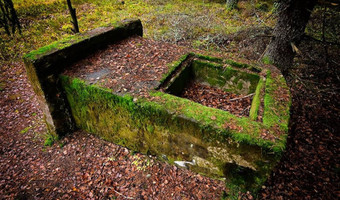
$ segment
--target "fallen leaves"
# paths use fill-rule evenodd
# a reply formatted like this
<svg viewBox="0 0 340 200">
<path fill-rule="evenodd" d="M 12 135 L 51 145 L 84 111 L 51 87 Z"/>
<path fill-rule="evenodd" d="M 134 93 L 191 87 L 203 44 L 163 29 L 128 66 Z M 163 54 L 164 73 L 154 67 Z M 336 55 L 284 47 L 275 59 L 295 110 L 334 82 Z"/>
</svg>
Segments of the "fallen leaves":
<svg viewBox="0 0 340 200">
<path fill-rule="evenodd" d="M 183 91 L 180 96 L 201 104 L 206 106 L 228 111 L 233 114 L 240 117 L 243 116 L 249 116 L 249 113 L 252 99 L 252 95 L 247 96 L 245 95 L 238 95 L 224 91 L 220 89 L 206 85 L 196 82 L 191 82 Z M 216 116 L 211 116 L 211 120 L 216 120 Z"/>
<path fill-rule="evenodd" d="M 334 169 L 339 167 L 339 133 L 339 118 L 338 113 L 334 112 L 338 106 L 338 102 L 340 102 L 340 97 L 338 93 L 322 93 L 319 88 L 336 88 L 335 83 L 339 81 L 335 71 L 340 67 L 330 63 L 324 63 L 317 65 L 315 61 L 308 60 L 308 64 L 304 64 L 304 58 L 297 58 L 299 65 L 290 72 L 292 76 L 286 77 L 291 88 L 292 100 L 290 127 L 286 152 L 283 157 L 277 168 L 267 182 L 266 186 L 260 193 L 262 199 L 339 199 L 339 177 Z M 315 44 L 304 41 L 301 50 L 307 52 L 312 55 L 323 57 L 322 48 L 316 48 Z M 279 100 L 287 101 L 287 94 L 278 94 Z M 333 57 L 330 55 L 330 59 L 338 59 L 338 53 L 334 52 Z M 263 136 L 267 136 L 264 131 Z"/>
<path fill-rule="evenodd" d="M 183 55 L 188 52 L 187 48 L 175 46 L 175 45 L 163 42 L 159 42 L 137 36 L 135 36 L 121 41 L 115 44 L 111 45 L 107 48 L 96 53 L 74 64 L 67 69 L 63 74 L 83 79 L 89 83 L 94 84 L 98 84 L 104 87 L 112 89 L 115 93 L 122 94 L 128 93 L 132 95 L 144 96 L 148 96 L 148 91 L 156 87 L 164 74 L 168 71 L 168 64 L 178 59 Z"/>
</svg>

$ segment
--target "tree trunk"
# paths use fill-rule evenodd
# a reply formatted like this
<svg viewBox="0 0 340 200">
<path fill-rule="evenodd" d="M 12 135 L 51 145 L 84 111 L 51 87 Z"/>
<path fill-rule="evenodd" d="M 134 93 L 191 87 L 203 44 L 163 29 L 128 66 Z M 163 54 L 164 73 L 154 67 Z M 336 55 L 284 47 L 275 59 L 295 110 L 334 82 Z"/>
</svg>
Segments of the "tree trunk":
<svg viewBox="0 0 340 200">
<path fill-rule="evenodd" d="M 228 10 L 231 10 L 237 7 L 238 0 L 226 0 L 226 6 Z"/>
<path fill-rule="evenodd" d="M 8 35 L 12 34 L 11 33 L 9 29 L 11 26 L 12 30 L 13 35 L 14 34 L 17 27 L 19 32 L 21 35 L 21 28 L 20 23 L 15 10 L 14 7 L 12 0 L 0 0 L 0 26 L 4 27 L 5 30 Z"/>
<path fill-rule="evenodd" d="M 79 31 L 78 23 L 76 15 L 76 9 L 74 8 L 72 8 L 71 1 L 69 0 L 67 0 L 67 3 L 69 10 L 70 13 L 72 18 L 73 30 L 74 33 L 78 33 Z"/>
<path fill-rule="evenodd" d="M 283 74 L 287 74 L 287 70 L 293 65 L 293 61 L 295 54 L 293 50 L 294 45 L 298 44 L 301 38 L 304 33 L 305 28 L 307 24 L 312 11 L 318 0 L 280 0 L 279 17 L 273 32 L 273 37 L 264 55 L 263 60 L 267 62 L 271 63 L 275 65 L 281 70 Z"/>
</svg>

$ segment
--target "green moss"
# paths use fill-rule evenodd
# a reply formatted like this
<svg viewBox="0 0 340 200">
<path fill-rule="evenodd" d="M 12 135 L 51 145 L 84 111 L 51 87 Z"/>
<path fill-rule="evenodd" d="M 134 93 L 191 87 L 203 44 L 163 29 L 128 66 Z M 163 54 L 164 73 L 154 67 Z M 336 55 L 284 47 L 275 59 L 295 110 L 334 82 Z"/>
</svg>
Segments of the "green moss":
<svg viewBox="0 0 340 200">
<path fill-rule="evenodd" d="M 224 62 L 232 66 L 237 68 L 241 68 L 245 69 L 249 68 L 249 65 L 247 64 L 239 63 L 232 60 L 225 60 Z"/>
<path fill-rule="evenodd" d="M 73 35 L 67 37 L 58 41 L 56 41 L 31 52 L 23 56 L 24 59 L 27 59 L 32 61 L 38 59 L 38 58 L 47 54 L 55 51 L 64 49 L 72 45 L 88 39 L 94 36 L 92 35 L 97 33 L 92 33 L 88 32 L 83 34 L 80 33 Z M 108 23 L 103 27 L 120 28 L 125 28 L 123 27 L 127 25 L 125 21 L 118 21 L 120 22 Z"/>
<path fill-rule="evenodd" d="M 223 62 L 226 63 L 232 66 L 233 67 L 243 69 L 247 69 L 253 72 L 256 72 L 257 73 L 262 71 L 262 69 L 254 66 L 242 63 L 239 63 L 232 60 L 228 60 L 228 59 Z"/>
<path fill-rule="evenodd" d="M 45 55 L 45 54 L 53 51 L 60 50 L 79 42 L 80 41 L 85 40 L 87 37 L 83 35 L 79 34 L 76 34 L 63 39 L 59 41 L 57 41 L 45 46 L 31 52 L 25 55 L 24 54 L 24 59 L 27 59 L 34 60 L 41 56 Z"/>
<path fill-rule="evenodd" d="M 271 149 L 271 147 L 275 145 L 273 142 L 267 140 L 259 139 L 260 130 L 264 128 L 261 124 L 253 121 L 248 118 L 239 118 L 235 116 L 228 112 L 204 106 L 186 99 L 180 98 L 172 95 L 159 92 L 155 92 L 150 95 L 156 96 L 161 98 L 157 102 L 171 112 L 180 115 L 198 122 L 202 127 L 202 128 L 214 130 L 215 134 L 211 136 L 222 141 L 225 141 L 230 137 L 234 139 L 234 141 L 241 143 L 252 145 L 257 145 L 266 149 Z M 234 130 L 226 129 L 225 124 L 228 123 L 234 123 L 238 129 Z"/>
<path fill-rule="evenodd" d="M 23 133 L 29 132 L 27 131 L 33 127 L 29 126 L 20 131 L 20 134 L 25 134 Z"/>
<path fill-rule="evenodd" d="M 155 128 L 153 128 L 155 127 L 151 125 L 147 125 L 147 131 L 151 133 L 151 134 L 154 133 Z"/>
<path fill-rule="evenodd" d="M 198 54 L 190 53 L 191 55 L 196 57 L 197 58 L 204 60 L 210 61 L 218 63 L 221 63 L 219 64 L 223 63 L 223 59 L 209 56 Z"/>
<path fill-rule="evenodd" d="M 273 80 L 271 76 L 271 73 L 268 69 L 266 80 L 266 87 L 264 101 L 264 106 L 265 106 L 263 122 L 265 125 L 269 127 L 274 125 L 278 120 L 278 118 L 272 110 L 271 112 L 271 108 L 274 107 L 274 103 L 275 103 L 272 95 L 270 94 L 273 92 L 274 88 L 272 87 L 273 83 Z"/>
<path fill-rule="evenodd" d="M 281 136 L 279 140 L 272 142 L 267 140 L 259 139 L 262 131 L 269 129 L 273 126 L 268 126 L 268 119 L 265 124 L 253 122 L 256 124 L 255 125 L 250 122 L 257 119 L 261 96 L 260 95 L 264 80 L 260 79 L 259 75 L 245 72 L 230 67 L 226 67 L 221 64 L 217 64 L 213 62 L 205 62 L 201 60 L 193 60 L 190 67 L 195 80 L 208 83 L 213 86 L 224 87 L 227 82 L 234 85 L 234 89 L 232 92 L 236 93 L 244 87 L 244 83 L 238 80 L 247 80 L 251 82 L 250 90 L 249 94 L 255 92 L 249 118 L 239 118 L 234 116 L 227 112 L 216 109 L 206 107 L 192 102 L 186 99 L 179 98 L 174 96 L 156 92 L 151 94 L 162 98 L 158 102 L 168 110 L 172 112 L 198 122 L 203 127 L 217 133 L 218 137 L 222 140 L 229 137 L 233 138 L 237 142 L 254 145 L 258 145 L 265 149 L 269 149 L 279 154 L 284 149 L 285 143 L 285 136 Z M 230 122 L 232 124 L 236 124 L 236 130 L 224 130 L 225 124 Z M 277 106 L 271 103 L 271 95 L 265 98 L 266 104 L 271 106 L 268 107 Z M 180 76 L 178 74 L 168 89 L 169 93 L 174 94 L 171 91 L 171 85 L 176 83 Z M 265 83 L 270 85 L 273 84 L 269 75 L 269 80 Z M 288 122 L 286 119 L 282 125 L 287 126 Z M 245 67 L 249 68 L 249 65 L 242 65 L 245 69 Z M 275 130 L 268 130 L 274 134 Z M 188 77 L 183 79 L 188 82 Z M 281 83 L 281 85 L 285 85 L 285 81 Z M 195 56 L 197 55 L 191 53 L 190 55 Z M 196 56 L 198 57 L 205 58 L 202 56 Z M 208 57 L 207 59 L 213 60 Z"/>
<path fill-rule="evenodd" d="M 193 71 L 195 79 L 201 82 L 205 82 L 212 86 L 218 87 L 232 93 L 241 94 L 247 94 L 254 93 L 257 86 L 259 80 L 259 76 L 257 74 L 253 74 L 234 69 L 231 67 L 226 67 L 221 64 L 208 63 L 200 60 L 194 60 L 192 64 Z"/>
<path fill-rule="evenodd" d="M 57 135 L 48 133 L 48 134 L 45 135 L 44 147 L 45 146 L 51 146 L 58 140 L 58 136 Z"/>
<path fill-rule="evenodd" d="M 260 95 L 262 87 L 264 83 L 264 81 L 261 77 L 260 79 L 257 86 L 254 97 L 253 98 L 251 107 L 249 115 L 250 119 L 255 120 L 257 120 L 259 107 L 260 107 L 261 99 Z"/>
<path fill-rule="evenodd" d="M 262 62 L 265 64 L 273 64 L 269 57 L 267 56 L 265 56 L 262 58 Z"/>
<path fill-rule="evenodd" d="M 283 77 L 279 77 L 273 78 L 270 71 L 268 69 L 266 80 L 266 85 L 264 101 L 264 109 L 263 124 L 268 127 L 272 127 L 277 126 L 283 131 L 287 134 L 288 128 L 289 117 L 290 115 L 289 110 L 291 103 L 289 89 Z"/>
<path fill-rule="evenodd" d="M 93 85 L 88 86 L 83 82 L 76 79 L 72 80 L 64 76 L 61 77 L 74 118 L 78 127 L 85 129 L 100 136 L 105 139 L 138 151 L 144 153 L 150 152 L 154 154 L 160 154 L 159 151 L 171 151 L 172 147 L 164 141 L 168 141 L 170 137 L 175 137 L 182 132 L 196 132 L 196 125 L 179 119 L 174 119 L 159 105 L 143 100 L 136 102 L 129 96 L 118 96 Z M 166 126 L 172 130 L 173 135 L 167 133 Z M 160 140 L 166 143 L 160 145 Z"/>
<path fill-rule="evenodd" d="M 168 65 L 169 70 L 168 71 L 167 73 L 163 74 L 161 80 L 160 79 L 160 84 L 164 83 L 165 80 L 179 67 L 182 63 L 182 62 L 186 60 L 190 54 L 191 53 L 184 55 L 179 59 L 180 60 L 175 61 Z"/>
</svg>

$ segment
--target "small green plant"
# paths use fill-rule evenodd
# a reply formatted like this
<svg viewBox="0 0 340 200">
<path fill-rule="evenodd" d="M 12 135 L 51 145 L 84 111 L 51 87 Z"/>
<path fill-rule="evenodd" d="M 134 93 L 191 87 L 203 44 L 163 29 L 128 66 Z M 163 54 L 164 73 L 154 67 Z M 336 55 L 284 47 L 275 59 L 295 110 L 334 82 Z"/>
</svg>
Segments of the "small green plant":
<svg viewBox="0 0 340 200">
<path fill-rule="evenodd" d="M 262 59 L 262 62 L 265 64 L 272 64 L 272 62 L 268 56 L 264 56 Z"/>
<path fill-rule="evenodd" d="M 152 164 L 150 160 L 151 159 L 146 158 L 146 160 L 145 160 L 137 155 L 135 155 L 133 156 L 134 162 L 133 160 L 132 164 L 135 165 L 138 171 L 144 171 L 148 168 L 152 166 Z"/>
<path fill-rule="evenodd" d="M 52 134 L 49 133 L 44 136 L 46 137 L 44 142 L 44 146 L 51 146 L 56 142 L 54 141 L 58 140 L 58 137 Z"/>
</svg>

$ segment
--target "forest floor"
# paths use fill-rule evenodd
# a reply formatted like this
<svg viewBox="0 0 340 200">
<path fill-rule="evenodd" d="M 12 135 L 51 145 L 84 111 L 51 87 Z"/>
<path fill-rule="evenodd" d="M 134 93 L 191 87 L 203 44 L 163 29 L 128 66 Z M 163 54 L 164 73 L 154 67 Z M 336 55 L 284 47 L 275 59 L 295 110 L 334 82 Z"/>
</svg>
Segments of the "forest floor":
<svg viewBox="0 0 340 200">
<path fill-rule="evenodd" d="M 124 148 L 101 140 L 84 132 L 77 132 L 62 139 L 50 147 L 44 145 L 46 129 L 42 120 L 43 116 L 34 93 L 28 81 L 21 58 L 22 54 L 70 34 L 68 25 L 69 21 L 67 9 L 58 1 L 50 0 L 45 4 L 38 5 L 38 1 L 20 1 L 25 9 L 19 10 L 24 31 L 23 36 L 10 40 L 0 38 L 0 59 L 1 63 L 0 78 L 0 199 L 103 199 L 107 198 L 116 199 L 219 199 L 223 191 L 229 192 L 223 182 L 209 179 L 186 170 L 158 161 L 154 158 L 134 153 Z M 339 134 L 340 98 L 340 71 L 339 45 L 318 42 L 314 40 L 306 39 L 298 47 L 300 52 L 295 61 L 295 65 L 286 78 L 292 94 L 291 120 L 286 152 L 259 194 L 259 199 L 340 199 L 339 171 L 340 166 L 340 138 Z M 238 12 L 230 13 L 223 10 L 216 4 L 205 4 L 203 0 L 188 9 L 196 1 L 178 1 L 174 5 L 157 0 L 137 1 L 128 1 L 124 4 L 107 5 L 115 1 L 97 1 L 78 0 L 76 4 L 80 18 L 80 24 L 89 29 L 99 26 L 99 22 L 105 23 L 126 17 L 141 17 L 146 26 L 146 34 L 149 38 L 211 50 L 209 44 L 233 58 L 238 57 L 245 59 L 256 60 L 262 53 L 269 41 L 267 37 L 260 36 L 270 34 L 270 28 L 257 28 L 258 21 L 262 22 L 270 17 L 270 13 L 260 17 L 258 12 L 253 13 L 243 7 Z M 240 198 L 251 199 L 252 194 L 240 194 Z M 151 5 L 149 10 L 144 9 L 144 5 L 151 2 L 160 2 Z M 240 26 L 247 26 L 246 32 L 242 30 L 234 35 Z M 222 28 L 213 34 L 208 35 L 216 26 Z M 199 38 L 188 45 L 185 40 Z M 198 12 L 202 7 L 210 12 Z M 246 1 L 241 1 L 241 6 L 247 6 Z M 159 14 L 160 18 L 154 18 L 153 13 Z M 142 10 L 148 11 L 145 15 L 140 15 Z M 231 23 L 226 25 L 221 22 L 226 20 Z M 168 14 L 176 10 L 178 14 Z M 227 31 L 230 35 L 221 35 Z M 34 6 L 27 6 L 33 2 Z M 159 27 L 152 27 L 155 23 Z"/>
</svg>

